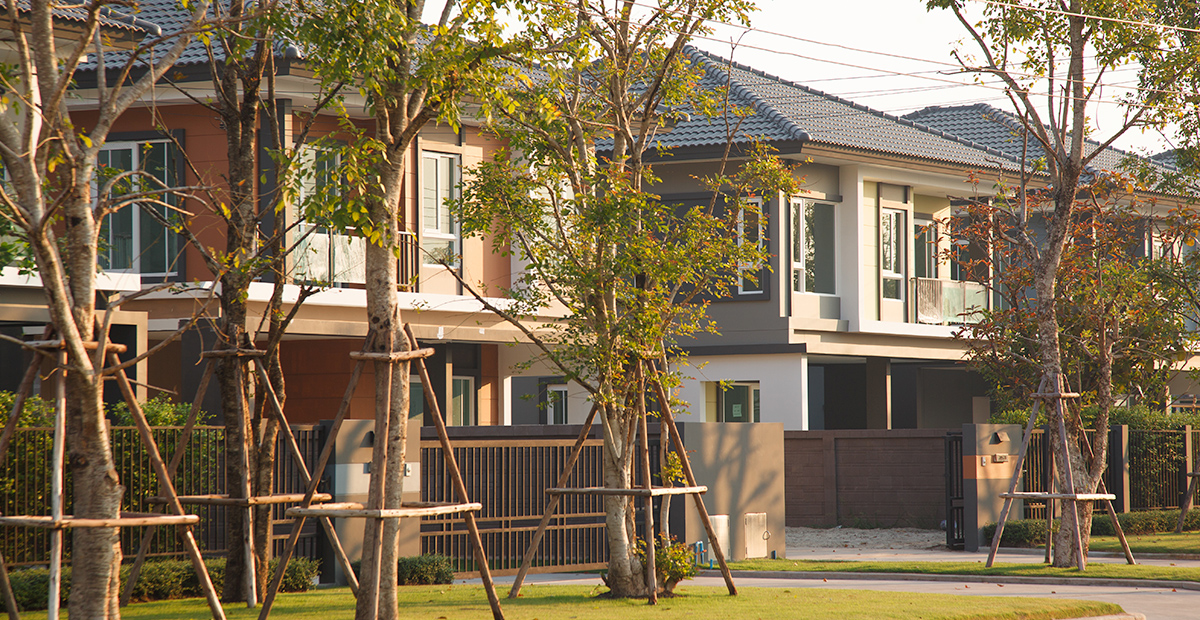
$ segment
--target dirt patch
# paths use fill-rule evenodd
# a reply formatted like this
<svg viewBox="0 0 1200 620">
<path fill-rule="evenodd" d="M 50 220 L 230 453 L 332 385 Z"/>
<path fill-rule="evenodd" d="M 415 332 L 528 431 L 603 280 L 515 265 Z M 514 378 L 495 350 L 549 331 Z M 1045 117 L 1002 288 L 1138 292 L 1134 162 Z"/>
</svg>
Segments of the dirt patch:
<svg viewBox="0 0 1200 620">
<path fill-rule="evenodd" d="M 945 532 L 938 530 L 927 530 L 911 528 L 873 529 L 836 528 L 828 529 L 797 527 L 787 527 L 786 531 L 788 548 L 852 548 L 875 549 L 931 549 L 945 546 Z"/>
</svg>

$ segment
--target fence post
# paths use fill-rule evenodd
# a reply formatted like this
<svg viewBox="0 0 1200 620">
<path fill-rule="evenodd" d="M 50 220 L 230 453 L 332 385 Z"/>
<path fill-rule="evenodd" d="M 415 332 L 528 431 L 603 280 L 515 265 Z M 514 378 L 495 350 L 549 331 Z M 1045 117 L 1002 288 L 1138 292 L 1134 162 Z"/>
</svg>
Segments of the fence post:
<svg viewBox="0 0 1200 620">
<path fill-rule="evenodd" d="M 1182 509 L 1184 505 L 1189 481 L 1187 475 L 1190 469 L 1190 465 L 1193 461 L 1192 428 L 1190 425 L 1184 425 L 1183 430 L 1183 458 L 1180 462 L 1178 471 L 1179 481 L 1178 488 L 1180 489 L 1178 506 Z"/>
<path fill-rule="evenodd" d="M 1109 469 L 1111 481 L 1108 492 L 1117 496 L 1112 505 L 1114 510 L 1119 513 L 1131 512 L 1131 485 L 1129 455 L 1129 427 L 1125 425 L 1115 425 L 1110 428 L 1109 445 Z"/>
</svg>

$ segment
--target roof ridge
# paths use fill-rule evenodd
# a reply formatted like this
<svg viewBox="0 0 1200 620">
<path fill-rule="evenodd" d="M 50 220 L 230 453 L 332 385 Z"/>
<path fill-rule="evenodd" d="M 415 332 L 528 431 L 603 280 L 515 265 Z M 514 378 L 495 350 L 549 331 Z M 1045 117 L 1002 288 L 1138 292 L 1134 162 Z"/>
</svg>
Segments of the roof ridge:
<svg viewBox="0 0 1200 620">
<path fill-rule="evenodd" d="M 752 105 L 768 119 L 776 124 L 787 134 L 795 140 L 805 142 L 811 140 L 811 136 L 794 122 L 764 99 L 748 89 L 743 85 L 730 73 L 705 52 L 689 44 L 685 50 L 692 61 L 697 63 L 707 72 L 718 72 L 727 75 L 732 96 L 735 93 L 750 101 Z M 731 60 L 727 60 L 731 64 L 736 64 Z"/>
<path fill-rule="evenodd" d="M 739 69 L 815 95 L 820 96 L 902 125 L 906 125 L 945 139 L 956 142 L 1015 163 L 1016 159 L 1003 151 L 962 138 L 911 120 L 874 109 L 867 106 L 766 72 L 688 45 L 693 51 L 693 57 L 697 54 L 704 56 L 703 63 L 716 64 L 713 58 L 718 58 Z M 772 107 L 772 111 L 781 116 L 792 126 L 797 128 L 807 136 L 808 134 Z M 762 101 L 756 94 L 748 93 L 751 98 Z M 736 81 L 732 76 L 730 81 Z"/>
</svg>

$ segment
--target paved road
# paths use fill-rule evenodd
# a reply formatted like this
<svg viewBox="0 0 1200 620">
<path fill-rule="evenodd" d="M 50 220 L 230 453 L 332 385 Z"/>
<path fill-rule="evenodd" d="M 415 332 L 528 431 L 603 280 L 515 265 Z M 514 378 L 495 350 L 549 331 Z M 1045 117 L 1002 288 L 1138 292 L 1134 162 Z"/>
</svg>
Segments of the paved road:
<svg viewBox="0 0 1200 620">
<path fill-rule="evenodd" d="M 994 584 L 981 583 L 875 579 L 833 579 L 761 578 L 737 577 L 738 585 L 745 587 L 792 587 L 940 593 L 968 596 L 1029 596 L 1070 598 L 1111 602 L 1122 606 L 1126 611 L 1144 614 L 1148 620 L 1194 620 L 1200 617 L 1200 591 L 1188 590 L 1173 591 L 1169 588 L 1064 585 Z M 986 561 L 987 553 L 970 553 L 941 550 L 831 549 L 797 549 L 788 549 L 788 558 L 801 559 L 872 560 L 893 561 Z M 529 575 L 527 583 L 573 583 L 583 585 L 600 584 L 597 575 L 563 574 Z M 1000 553 L 999 562 L 1041 562 L 1042 554 L 1036 551 L 1013 550 Z M 1138 557 L 1140 563 L 1184 566 L 1200 566 L 1200 560 Z M 721 586 L 724 582 L 718 577 L 701 576 L 688 584 Z M 1105 554 L 1092 554 L 1091 562 L 1124 562 L 1124 557 Z M 498 584 L 512 584 L 512 577 L 496 579 Z"/>
</svg>

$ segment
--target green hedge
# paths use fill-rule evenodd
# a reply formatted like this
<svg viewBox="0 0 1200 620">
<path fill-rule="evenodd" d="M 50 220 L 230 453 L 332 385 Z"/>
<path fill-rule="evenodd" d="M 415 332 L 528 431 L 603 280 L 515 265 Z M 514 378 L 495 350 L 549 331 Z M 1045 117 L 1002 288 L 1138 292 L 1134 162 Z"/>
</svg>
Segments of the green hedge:
<svg viewBox="0 0 1200 620">
<path fill-rule="evenodd" d="M 145 563 L 140 572 L 131 597 L 131 602 L 140 602 L 205 596 L 189 560 L 158 560 Z M 21 611 L 46 610 L 49 584 L 49 570 L 39 568 L 13 571 L 10 576 L 14 594 Z M 311 587 L 313 578 L 318 574 L 319 561 L 304 558 L 293 558 L 288 564 L 281 586 L 281 592 L 304 592 Z M 223 557 L 204 561 L 218 594 L 223 587 L 225 563 Z M 65 605 L 69 595 L 71 575 L 71 567 L 64 567 L 62 576 L 61 601 Z M 121 567 L 122 583 L 127 579 L 130 568 L 128 564 Z M 272 576 L 278 563 L 273 559 L 270 565 Z M 0 609 L 6 611 L 2 599 Z"/>
<path fill-rule="evenodd" d="M 399 585 L 423 585 L 452 584 L 454 575 L 450 559 L 441 555 L 427 554 L 419 556 L 402 557 L 398 560 L 397 579 Z M 352 562 L 352 568 L 356 576 L 360 574 L 360 561 Z"/>
<path fill-rule="evenodd" d="M 1124 532 L 1128 535 L 1138 535 L 1168 532 L 1173 532 L 1178 522 L 1179 510 L 1164 510 L 1162 511 L 1141 511 L 1118 514 L 1118 519 Z M 1044 544 L 1046 537 L 1046 523 L 1044 519 L 1030 520 L 1023 519 L 1007 521 L 1001 541 L 1001 547 L 1037 547 Z M 1106 536 L 1115 535 L 1111 520 L 1104 514 L 1093 515 L 1092 536 Z M 1189 511 L 1184 526 L 1184 531 L 1200 531 L 1200 509 Z M 983 527 L 984 540 L 991 542 L 996 526 L 993 522 Z M 1055 520 L 1053 526 L 1057 530 L 1060 521 Z"/>
</svg>

